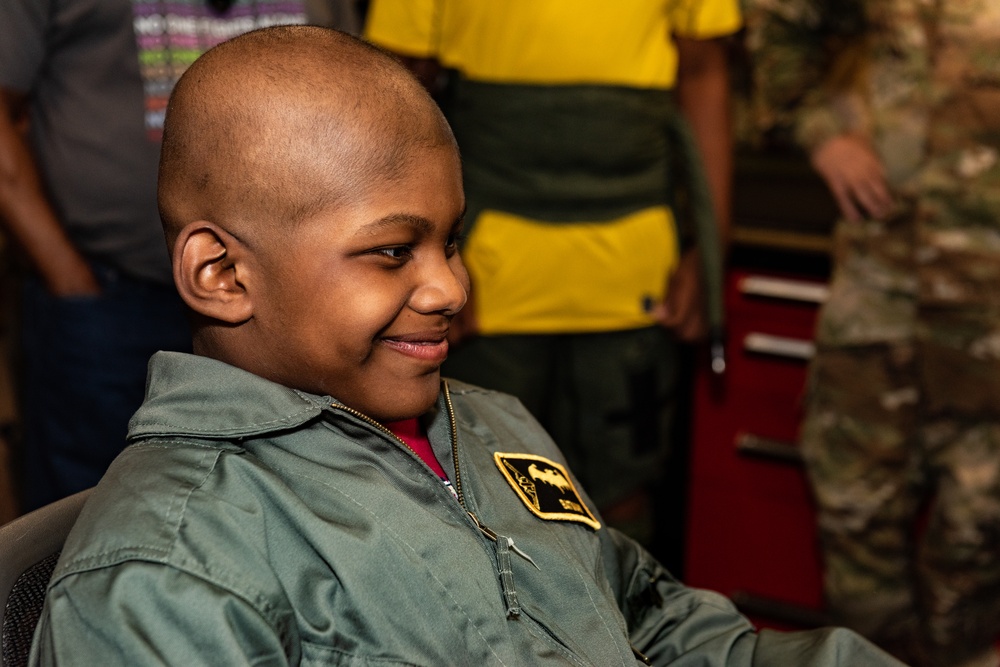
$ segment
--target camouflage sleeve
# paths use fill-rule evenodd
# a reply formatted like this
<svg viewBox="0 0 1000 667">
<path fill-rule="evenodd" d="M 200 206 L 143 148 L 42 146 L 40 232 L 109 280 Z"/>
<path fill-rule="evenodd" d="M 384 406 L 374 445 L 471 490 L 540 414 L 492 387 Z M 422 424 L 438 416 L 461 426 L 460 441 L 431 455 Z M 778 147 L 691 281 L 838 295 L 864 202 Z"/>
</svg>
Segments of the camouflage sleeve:
<svg viewBox="0 0 1000 667">
<path fill-rule="evenodd" d="M 747 12 L 747 44 L 753 60 L 754 82 L 754 118 L 759 131 L 781 128 L 792 131 L 799 145 L 809 149 L 838 134 L 851 130 L 862 130 L 867 116 L 864 110 L 865 98 L 859 89 L 869 31 L 863 0 L 750 0 Z"/>
</svg>

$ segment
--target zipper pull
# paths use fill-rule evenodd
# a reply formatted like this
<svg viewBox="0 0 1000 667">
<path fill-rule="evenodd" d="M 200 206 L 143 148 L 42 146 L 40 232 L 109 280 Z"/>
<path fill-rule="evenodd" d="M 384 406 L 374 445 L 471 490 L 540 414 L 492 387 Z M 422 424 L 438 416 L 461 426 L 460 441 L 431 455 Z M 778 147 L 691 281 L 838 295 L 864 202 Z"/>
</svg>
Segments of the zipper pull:
<svg viewBox="0 0 1000 667">
<path fill-rule="evenodd" d="M 506 547 L 518 555 L 523 558 L 540 571 L 540 567 L 535 562 L 528 554 L 515 545 L 513 539 L 509 537 L 499 535 L 479 521 L 477 517 L 471 512 L 466 512 L 470 517 L 482 534 L 495 543 L 499 544 L 501 540 L 506 542 Z"/>
<path fill-rule="evenodd" d="M 644 665 L 653 665 L 653 663 L 650 658 L 649 658 L 637 649 L 634 646 L 630 645 L 634 656 Z"/>
<path fill-rule="evenodd" d="M 503 596 L 506 607 L 506 614 L 508 618 L 515 618 L 519 616 L 521 611 L 517 594 L 514 583 L 510 555 L 510 547 L 513 541 L 501 536 L 496 539 L 496 552 Z"/>
<path fill-rule="evenodd" d="M 538 569 L 540 569 L 527 554 L 515 546 L 513 540 L 507 536 L 499 535 L 481 523 L 472 512 L 467 512 L 469 516 L 483 535 L 494 543 L 503 598 L 506 609 L 507 618 L 516 618 L 522 613 L 514 583 L 510 552 L 513 551 L 530 562 Z"/>
<path fill-rule="evenodd" d="M 451 481 L 447 479 L 443 479 L 442 481 L 444 485 L 448 490 L 454 499 L 460 503 L 462 502 L 454 486 Z"/>
</svg>

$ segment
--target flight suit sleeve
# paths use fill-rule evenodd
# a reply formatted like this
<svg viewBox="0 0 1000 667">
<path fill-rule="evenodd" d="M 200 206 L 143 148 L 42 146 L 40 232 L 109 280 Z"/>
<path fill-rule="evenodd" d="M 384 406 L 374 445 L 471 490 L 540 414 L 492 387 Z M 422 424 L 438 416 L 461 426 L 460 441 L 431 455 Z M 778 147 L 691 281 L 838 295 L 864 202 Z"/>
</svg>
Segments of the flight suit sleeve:
<svg viewBox="0 0 1000 667">
<path fill-rule="evenodd" d="M 128 562 L 124 564 L 71 574 L 55 584 L 49 592 L 35 636 L 29 664 L 70 666 L 117 665 L 196 665 L 200 664 L 277 666 L 298 662 L 298 646 L 293 623 L 271 607 L 268 619 L 258 608 L 269 608 L 258 600 L 255 604 L 203 579 L 161 564 L 145 562 Z"/>
<path fill-rule="evenodd" d="M 655 665 L 687 666 L 768 667 L 830 667 L 835 666 L 904 667 L 901 663 L 853 632 L 842 628 L 829 628 L 811 631 L 785 633 L 767 630 L 757 631 L 749 621 L 739 613 L 728 599 L 718 593 L 686 587 L 678 581 L 636 543 L 612 529 L 604 530 L 604 559 L 610 583 L 616 594 L 628 626 L 631 644 Z"/>
</svg>

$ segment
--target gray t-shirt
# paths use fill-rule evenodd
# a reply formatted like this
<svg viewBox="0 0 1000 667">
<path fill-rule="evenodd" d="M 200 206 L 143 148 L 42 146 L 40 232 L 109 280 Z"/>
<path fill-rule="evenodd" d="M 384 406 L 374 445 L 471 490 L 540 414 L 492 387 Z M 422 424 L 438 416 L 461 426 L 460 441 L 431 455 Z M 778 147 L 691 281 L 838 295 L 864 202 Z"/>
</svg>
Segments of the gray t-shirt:
<svg viewBox="0 0 1000 667">
<path fill-rule="evenodd" d="M 237 0 L 225 15 L 215 14 L 204 0 L 1 0 L 0 5 L 0 86 L 30 95 L 30 138 L 42 177 L 57 215 L 77 247 L 90 259 L 107 263 L 134 277 L 170 284 L 171 272 L 156 206 L 156 178 L 162 110 L 173 83 L 194 57 L 223 39 L 262 25 L 305 22 L 300 1 Z"/>
</svg>

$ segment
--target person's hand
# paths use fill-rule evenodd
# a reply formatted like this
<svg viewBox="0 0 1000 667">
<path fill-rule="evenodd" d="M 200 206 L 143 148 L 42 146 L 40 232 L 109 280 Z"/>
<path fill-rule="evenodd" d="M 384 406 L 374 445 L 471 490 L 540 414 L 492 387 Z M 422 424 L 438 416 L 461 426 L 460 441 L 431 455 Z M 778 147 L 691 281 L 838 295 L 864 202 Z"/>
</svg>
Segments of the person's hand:
<svg viewBox="0 0 1000 667">
<path fill-rule="evenodd" d="M 673 330 L 678 339 L 689 342 L 703 338 L 707 332 L 707 321 L 701 272 L 700 254 L 696 250 L 688 250 L 681 258 L 677 268 L 670 279 L 666 296 L 663 302 L 655 305 L 651 311 L 651 315 L 661 326 Z"/>
<path fill-rule="evenodd" d="M 834 197 L 841 212 L 848 220 L 858 221 L 866 217 L 880 219 L 888 215 L 893 205 L 893 197 L 886 182 L 884 167 L 868 141 L 862 137 L 851 134 L 843 134 L 834 137 L 819 145 L 811 154 L 811 162 L 814 168 L 825 181 Z"/>
<path fill-rule="evenodd" d="M 56 264 L 57 268 L 50 269 L 43 275 L 43 279 L 50 292 L 57 297 L 86 296 L 96 295 L 101 292 L 101 288 L 92 270 L 85 260 L 74 251 L 63 261 Z"/>
<path fill-rule="evenodd" d="M 27 94 L 0 87 L 0 220 L 6 233 L 22 248 L 28 260 L 51 293 L 56 296 L 70 296 L 93 295 L 100 293 L 100 286 L 90 267 L 61 224 L 45 192 L 34 155 L 25 137 L 28 107 Z"/>
</svg>

